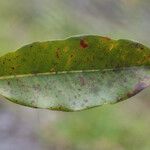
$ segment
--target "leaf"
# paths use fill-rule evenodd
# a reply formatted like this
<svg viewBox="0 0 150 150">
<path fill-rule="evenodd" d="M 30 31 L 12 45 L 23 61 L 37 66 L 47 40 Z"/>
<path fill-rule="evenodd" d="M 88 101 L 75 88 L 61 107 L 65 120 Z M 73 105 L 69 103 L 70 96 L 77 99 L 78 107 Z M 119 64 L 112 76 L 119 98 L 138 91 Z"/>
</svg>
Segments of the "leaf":
<svg viewBox="0 0 150 150">
<path fill-rule="evenodd" d="M 30 107 L 41 108 L 45 108 L 53 110 L 72 111 L 76 111 L 85 109 L 109 103 L 115 103 L 126 99 L 135 95 L 150 85 L 150 49 L 147 47 L 141 44 L 127 40 L 113 40 L 105 37 L 97 36 L 82 36 L 78 37 L 73 37 L 63 40 L 44 42 L 38 42 L 25 46 L 14 52 L 12 52 L 0 57 L 0 94 L 13 102 Z"/>
</svg>

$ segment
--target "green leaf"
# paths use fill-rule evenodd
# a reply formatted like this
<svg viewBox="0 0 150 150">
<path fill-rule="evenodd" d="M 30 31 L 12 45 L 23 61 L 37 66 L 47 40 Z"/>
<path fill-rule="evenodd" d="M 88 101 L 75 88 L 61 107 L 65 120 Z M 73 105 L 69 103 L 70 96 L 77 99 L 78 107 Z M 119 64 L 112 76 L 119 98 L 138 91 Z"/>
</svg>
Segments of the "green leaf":
<svg viewBox="0 0 150 150">
<path fill-rule="evenodd" d="M 105 37 L 97 36 L 82 36 L 78 37 L 73 37 L 63 40 L 43 42 L 38 42 L 25 46 L 14 52 L 12 52 L 0 57 L 0 94 L 13 102 L 31 107 L 40 108 L 45 108 L 54 110 L 71 111 L 76 111 L 85 109 L 109 103 L 115 103 L 126 99 L 133 96 L 150 85 L 150 49 L 147 47 L 139 43 L 127 40 L 113 40 Z"/>
</svg>

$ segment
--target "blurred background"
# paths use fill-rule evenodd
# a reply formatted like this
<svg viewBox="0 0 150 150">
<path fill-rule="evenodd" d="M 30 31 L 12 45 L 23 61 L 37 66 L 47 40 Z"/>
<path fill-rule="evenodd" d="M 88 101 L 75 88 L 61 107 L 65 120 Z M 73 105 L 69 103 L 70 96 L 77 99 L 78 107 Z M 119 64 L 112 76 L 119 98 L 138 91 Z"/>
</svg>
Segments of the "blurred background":
<svg viewBox="0 0 150 150">
<path fill-rule="evenodd" d="M 2 98 L 0 100 L 0 150 L 83 150 L 150 150 L 150 87 L 133 98 L 123 102 L 113 105 L 108 105 L 80 112 L 68 113 L 45 110 L 32 109 L 14 104 Z M 19 48 L 24 45 L 36 41 L 46 41 L 54 39 L 58 39 L 79 34 L 96 34 L 110 37 L 116 39 L 123 38 L 138 41 L 150 47 L 150 0 L 65 0 L 4 0 L 0 2 L 0 55 Z"/>
</svg>

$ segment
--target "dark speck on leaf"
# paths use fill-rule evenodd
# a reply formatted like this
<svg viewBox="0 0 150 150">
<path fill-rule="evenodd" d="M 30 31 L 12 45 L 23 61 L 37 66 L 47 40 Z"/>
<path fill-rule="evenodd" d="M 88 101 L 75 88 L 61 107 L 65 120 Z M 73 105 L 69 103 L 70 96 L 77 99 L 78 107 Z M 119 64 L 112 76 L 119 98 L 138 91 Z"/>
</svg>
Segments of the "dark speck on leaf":
<svg viewBox="0 0 150 150">
<path fill-rule="evenodd" d="M 143 82 L 141 82 L 137 84 L 134 89 L 133 92 L 128 93 L 127 96 L 130 97 L 134 96 L 135 95 L 147 87 L 147 85 Z"/>
<path fill-rule="evenodd" d="M 83 101 L 86 103 L 89 101 L 86 99 Z"/>
<path fill-rule="evenodd" d="M 144 46 L 138 43 L 134 43 L 136 49 L 137 48 L 138 48 L 142 50 L 144 49 Z"/>
<path fill-rule="evenodd" d="M 85 81 L 84 77 L 81 76 L 79 77 L 81 86 L 84 86 L 85 85 Z"/>
<path fill-rule="evenodd" d="M 40 85 L 38 84 L 33 86 L 34 90 L 40 91 Z"/>
<path fill-rule="evenodd" d="M 56 51 L 56 56 L 59 60 L 60 56 L 60 51 L 59 47 Z"/>
<path fill-rule="evenodd" d="M 88 43 L 83 39 L 82 40 L 81 38 L 80 43 L 81 48 L 87 48 L 88 47 Z"/>
</svg>

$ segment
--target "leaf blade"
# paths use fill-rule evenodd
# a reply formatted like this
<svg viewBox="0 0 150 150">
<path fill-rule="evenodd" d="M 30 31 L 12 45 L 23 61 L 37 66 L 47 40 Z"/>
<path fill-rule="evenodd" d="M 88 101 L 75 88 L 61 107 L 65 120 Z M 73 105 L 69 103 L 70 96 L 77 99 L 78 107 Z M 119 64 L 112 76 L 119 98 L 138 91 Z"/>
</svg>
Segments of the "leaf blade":
<svg viewBox="0 0 150 150">
<path fill-rule="evenodd" d="M 25 46 L 15 52 L 6 54 L 0 58 L 0 94 L 12 101 L 19 104 L 37 108 L 43 108 L 55 110 L 70 111 L 77 111 L 109 103 L 115 103 L 133 96 L 141 91 L 150 85 L 150 49 L 142 44 L 126 40 L 113 40 L 98 36 L 84 36 L 80 37 L 73 37 L 65 40 L 36 43 Z"/>
<path fill-rule="evenodd" d="M 51 74 L 43 74 L 30 76 L 26 76 L 7 78 L 0 80 L 0 93 L 15 102 L 21 104 L 37 108 L 42 108 L 58 110 L 69 111 L 77 111 L 86 109 L 92 107 L 94 107 L 108 103 L 115 103 L 131 97 L 150 85 L 150 72 L 149 68 L 145 68 L 131 68 L 120 70 L 107 70 L 102 72 L 100 71 L 78 72 Z"/>
</svg>

